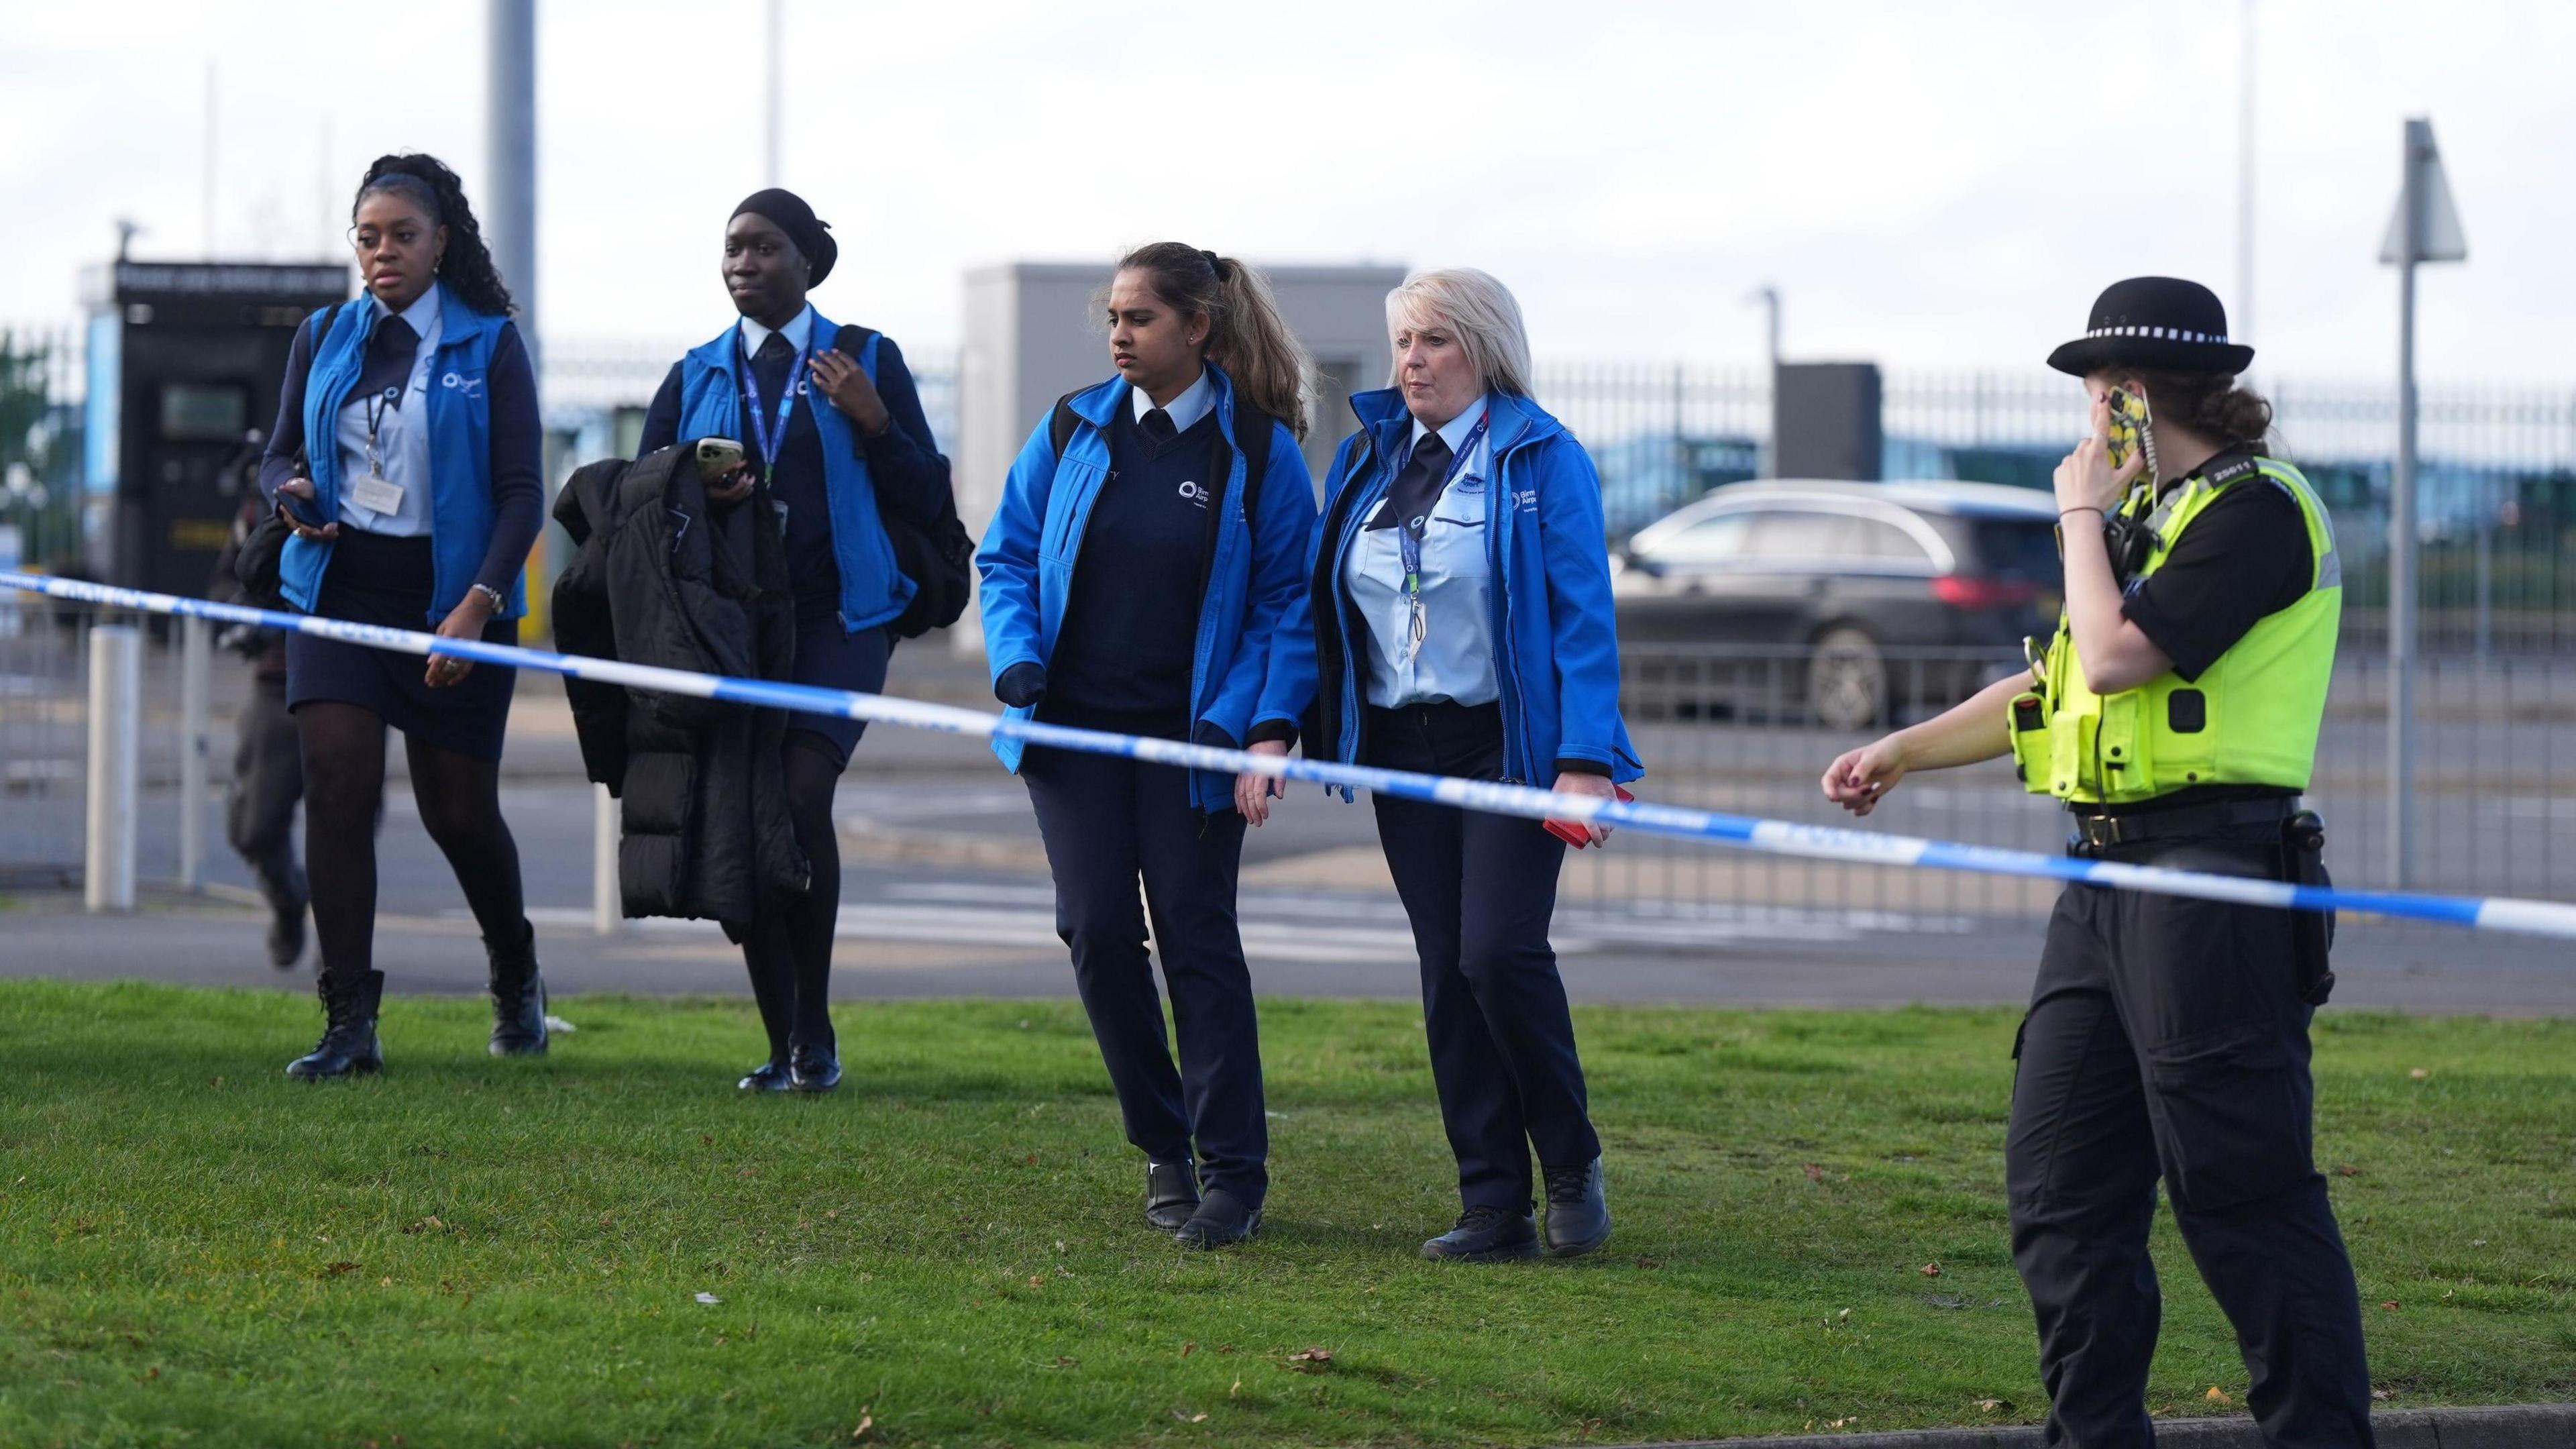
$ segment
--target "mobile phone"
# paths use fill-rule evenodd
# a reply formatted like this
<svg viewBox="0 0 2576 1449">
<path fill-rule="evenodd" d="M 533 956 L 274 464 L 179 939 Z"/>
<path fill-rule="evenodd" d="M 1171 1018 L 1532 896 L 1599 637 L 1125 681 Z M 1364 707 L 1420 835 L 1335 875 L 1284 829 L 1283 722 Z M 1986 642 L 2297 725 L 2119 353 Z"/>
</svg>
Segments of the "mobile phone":
<svg viewBox="0 0 2576 1449">
<path fill-rule="evenodd" d="M 739 441 L 717 437 L 700 438 L 695 445 L 694 456 L 699 477 L 704 484 L 721 482 L 742 464 L 744 453 L 743 445 Z"/>
<path fill-rule="evenodd" d="M 2150 432 L 2151 416 L 2144 396 L 2124 388 L 2112 388 L 2108 394 L 2108 433 L 2107 460 L 2115 473 L 2127 465 L 2132 454 L 2143 452 L 2152 476 L 2155 460 Z"/>
<path fill-rule="evenodd" d="M 1542 822 L 1544 828 L 1576 849 L 1586 848 L 1592 843 L 1588 825 L 1579 821 L 1548 819 Z M 1634 795 L 1623 787 L 1614 785 L 1614 796 L 1620 803 L 1633 803 Z"/>
</svg>

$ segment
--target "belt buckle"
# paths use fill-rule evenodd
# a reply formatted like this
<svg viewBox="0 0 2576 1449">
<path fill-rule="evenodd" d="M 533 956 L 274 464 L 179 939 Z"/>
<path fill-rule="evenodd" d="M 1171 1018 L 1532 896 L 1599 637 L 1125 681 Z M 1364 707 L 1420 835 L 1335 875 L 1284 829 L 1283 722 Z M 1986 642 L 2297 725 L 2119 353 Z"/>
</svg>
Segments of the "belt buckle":
<svg viewBox="0 0 2576 1449">
<path fill-rule="evenodd" d="M 2077 815 L 2076 820 L 2077 839 L 2089 850 L 2096 851 L 2122 844 L 2121 818 L 2104 815 Z"/>
</svg>

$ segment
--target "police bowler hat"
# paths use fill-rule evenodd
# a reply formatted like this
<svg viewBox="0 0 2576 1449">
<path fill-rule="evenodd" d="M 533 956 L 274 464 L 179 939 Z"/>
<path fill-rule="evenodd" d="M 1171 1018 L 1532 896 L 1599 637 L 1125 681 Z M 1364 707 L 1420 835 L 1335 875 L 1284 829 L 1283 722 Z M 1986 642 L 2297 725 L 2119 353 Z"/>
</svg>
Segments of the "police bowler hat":
<svg viewBox="0 0 2576 1449">
<path fill-rule="evenodd" d="M 2224 308 L 2212 290 L 2195 282 L 2167 277 L 2138 277 L 2116 282 L 2100 294 L 2093 306 L 2086 334 L 2057 348 L 2048 358 L 2049 367 L 2078 377 L 2119 365 L 2167 371 L 2237 375 L 2249 366 L 2255 350 L 2229 340 Z"/>
</svg>

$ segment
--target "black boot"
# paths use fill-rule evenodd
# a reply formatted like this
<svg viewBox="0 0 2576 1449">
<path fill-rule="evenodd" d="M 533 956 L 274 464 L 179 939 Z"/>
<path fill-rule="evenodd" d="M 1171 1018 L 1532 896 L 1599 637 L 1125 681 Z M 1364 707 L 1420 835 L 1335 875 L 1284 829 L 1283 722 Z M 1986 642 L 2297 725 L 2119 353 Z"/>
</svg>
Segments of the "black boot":
<svg viewBox="0 0 2576 1449">
<path fill-rule="evenodd" d="M 1547 1199 L 1545 1238 L 1547 1252 L 1552 1256 L 1576 1256 L 1595 1251 L 1605 1243 L 1611 1232 L 1611 1219 L 1606 1204 L 1601 1159 L 1597 1156 L 1586 1164 L 1569 1167 L 1542 1167 Z"/>
<path fill-rule="evenodd" d="M 501 948 L 486 942 L 490 965 L 488 979 L 493 1005 L 493 1025 L 488 1049 L 493 1056 L 540 1055 L 548 1050 L 545 989 L 536 956 L 533 927 L 522 922 L 523 938 L 515 947 Z"/>
<path fill-rule="evenodd" d="M 285 1070 L 290 1077 L 315 1080 L 382 1071 L 383 1060 L 377 1034 L 377 1020 L 384 978 L 381 972 L 370 970 L 353 980 L 344 974 L 323 974 L 317 985 L 326 1015 L 326 1031 L 314 1050 L 290 1063 Z"/>
</svg>

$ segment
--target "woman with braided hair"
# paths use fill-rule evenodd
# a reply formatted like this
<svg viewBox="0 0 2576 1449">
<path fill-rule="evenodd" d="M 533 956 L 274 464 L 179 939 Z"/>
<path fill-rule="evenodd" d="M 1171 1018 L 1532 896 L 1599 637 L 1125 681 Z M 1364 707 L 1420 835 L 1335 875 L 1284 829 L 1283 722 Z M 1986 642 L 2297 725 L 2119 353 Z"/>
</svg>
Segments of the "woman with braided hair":
<svg viewBox="0 0 2576 1449">
<path fill-rule="evenodd" d="M 541 434 L 534 373 L 511 306 L 456 174 L 433 156 L 385 155 L 370 166 L 354 200 L 350 237 L 366 295 L 315 314 L 296 334 L 262 468 L 262 488 L 293 526 L 280 560 L 280 590 L 292 606 L 314 616 L 511 644 L 524 606 L 521 571 L 542 523 Z M 287 1069 L 308 1080 L 381 1069 L 375 1022 L 384 979 L 371 962 L 376 890 L 374 826 L 384 782 L 386 727 L 402 730 L 421 820 L 452 866 L 484 937 L 494 1011 L 493 1055 L 546 1051 L 545 1001 L 513 838 L 500 812 L 496 782 L 515 671 L 439 655 L 426 660 L 297 633 L 287 643 L 287 702 L 297 721 L 306 786 L 308 868 L 327 1030 L 318 1046 Z"/>
</svg>

